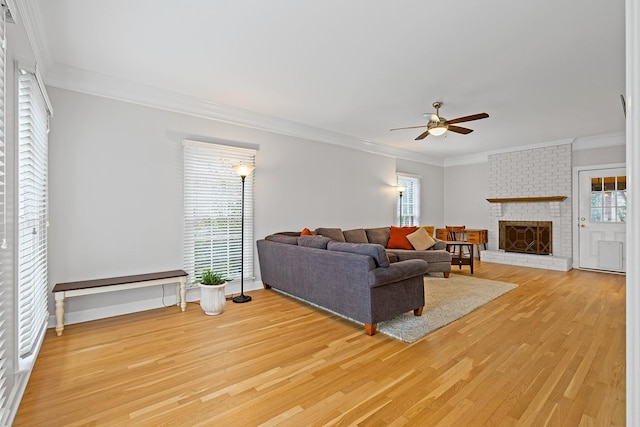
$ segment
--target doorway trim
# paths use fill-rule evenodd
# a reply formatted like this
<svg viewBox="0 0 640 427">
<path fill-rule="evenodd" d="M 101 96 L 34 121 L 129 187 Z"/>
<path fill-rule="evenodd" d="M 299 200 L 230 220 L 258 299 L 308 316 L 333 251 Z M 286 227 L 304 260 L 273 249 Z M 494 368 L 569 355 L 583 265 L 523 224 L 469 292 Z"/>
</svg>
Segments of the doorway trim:
<svg viewBox="0 0 640 427">
<path fill-rule="evenodd" d="M 579 233 L 577 232 L 579 225 L 579 196 L 580 192 L 579 183 L 579 173 L 583 171 L 603 169 L 624 168 L 626 169 L 626 163 L 611 163 L 609 164 L 592 165 L 582 166 L 577 166 L 572 168 L 572 228 L 573 268 L 579 269 L 580 261 Z"/>
</svg>

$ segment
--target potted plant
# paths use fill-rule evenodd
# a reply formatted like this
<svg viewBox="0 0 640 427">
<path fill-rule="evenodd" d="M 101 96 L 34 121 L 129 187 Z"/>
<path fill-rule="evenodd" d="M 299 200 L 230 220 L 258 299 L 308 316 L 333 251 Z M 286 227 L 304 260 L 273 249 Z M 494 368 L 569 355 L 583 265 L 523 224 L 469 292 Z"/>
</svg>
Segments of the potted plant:
<svg viewBox="0 0 640 427">
<path fill-rule="evenodd" d="M 206 315 L 217 315 L 222 313 L 226 302 L 225 291 L 226 284 L 229 280 L 222 275 L 209 270 L 207 270 L 202 273 L 200 281 L 198 283 L 201 290 L 201 295 L 200 304 Z"/>
</svg>

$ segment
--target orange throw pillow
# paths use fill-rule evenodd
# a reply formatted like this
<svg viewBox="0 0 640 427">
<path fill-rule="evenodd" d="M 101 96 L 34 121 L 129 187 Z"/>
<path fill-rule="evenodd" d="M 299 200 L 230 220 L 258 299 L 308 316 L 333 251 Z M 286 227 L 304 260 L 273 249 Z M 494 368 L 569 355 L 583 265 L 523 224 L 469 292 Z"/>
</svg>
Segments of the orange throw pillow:
<svg viewBox="0 0 640 427">
<path fill-rule="evenodd" d="M 314 235 L 316 234 L 307 228 L 304 228 L 300 234 L 302 236 L 310 235 Z"/>
<path fill-rule="evenodd" d="M 388 240 L 387 248 L 392 249 L 405 249 L 412 250 L 414 249 L 412 245 L 409 241 L 406 236 L 416 231 L 418 227 L 414 226 L 410 226 L 400 227 L 391 226 L 390 235 L 389 242 Z"/>
</svg>

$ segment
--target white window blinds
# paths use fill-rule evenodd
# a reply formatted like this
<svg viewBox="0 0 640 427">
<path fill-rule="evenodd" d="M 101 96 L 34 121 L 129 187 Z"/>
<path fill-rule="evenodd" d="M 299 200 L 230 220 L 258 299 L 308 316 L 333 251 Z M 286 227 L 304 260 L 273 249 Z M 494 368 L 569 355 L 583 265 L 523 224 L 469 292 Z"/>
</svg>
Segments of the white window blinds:
<svg viewBox="0 0 640 427">
<path fill-rule="evenodd" d="M 0 209 L 0 295 L 0 425 L 7 425 L 9 416 L 8 399 L 8 390 L 11 380 L 9 373 L 9 346 L 7 332 L 9 325 L 9 303 L 10 293 L 8 288 L 11 284 L 7 266 L 6 231 L 6 198 L 5 137 L 5 59 L 6 55 L 5 40 L 5 9 L 0 7 L 0 109 L 0 201 L 2 205 Z"/>
<path fill-rule="evenodd" d="M 255 150 L 201 142 L 184 140 L 184 268 L 189 274 L 189 283 L 192 284 L 200 279 L 203 271 L 210 269 L 232 279 L 239 279 L 241 272 L 241 201 L 242 180 L 231 167 L 236 164 L 255 165 Z M 245 179 L 244 237 L 244 278 L 253 278 L 253 181 L 254 173 Z"/>
<path fill-rule="evenodd" d="M 420 182 L 421 180 L 419 176 L 404 174 L 397 174 L 397 185 L 406 187 L 406 190 L 403 192 L 400 207 L 400 197 L 398 200 L 398 210 L 399 226 L 412 226 L 420 224 Z"/>
<path fill-rule="evenodd" d="M 47 273 L 48 178 L 48 107 L 35 75 L 27 72 L 21 72 L 19 79 L 19 117 L 18 192 L 18 346 L 20 369 L 29 369 L 33 361 L 33 357 L 41 342 L 48 318 L 47 305 L 48 282 Z"/>
</svg>

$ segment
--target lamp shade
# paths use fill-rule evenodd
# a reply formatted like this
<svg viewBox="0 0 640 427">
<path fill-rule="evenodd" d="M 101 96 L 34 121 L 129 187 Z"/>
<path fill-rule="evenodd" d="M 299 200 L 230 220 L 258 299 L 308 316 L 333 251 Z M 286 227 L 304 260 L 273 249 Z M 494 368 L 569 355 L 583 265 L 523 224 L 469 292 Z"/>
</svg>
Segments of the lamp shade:
<svg viewBox="0 0 640 427">
<path fill-rule="evenodd" d="M 448 127 L 445 125 L 436 125 L 436 126 L 429 128 L 429 134 L 436 136 L 438 136 L 442 135 L 447 131 Z"/>
<path fill-rule="evenodd" d="M 255 168 L 255 166 L 247 165 L 233 165 L 232 167 L 236 172 L 239 176 L 244 177 L 248 176 Z"/>
<path fill-rule="evenodd" d="M 405 190 L 406 192 L 407 187 L 405 186 L 397 186 L 396 189 L 398 192 L 402 194 Z"/>
</svg>

